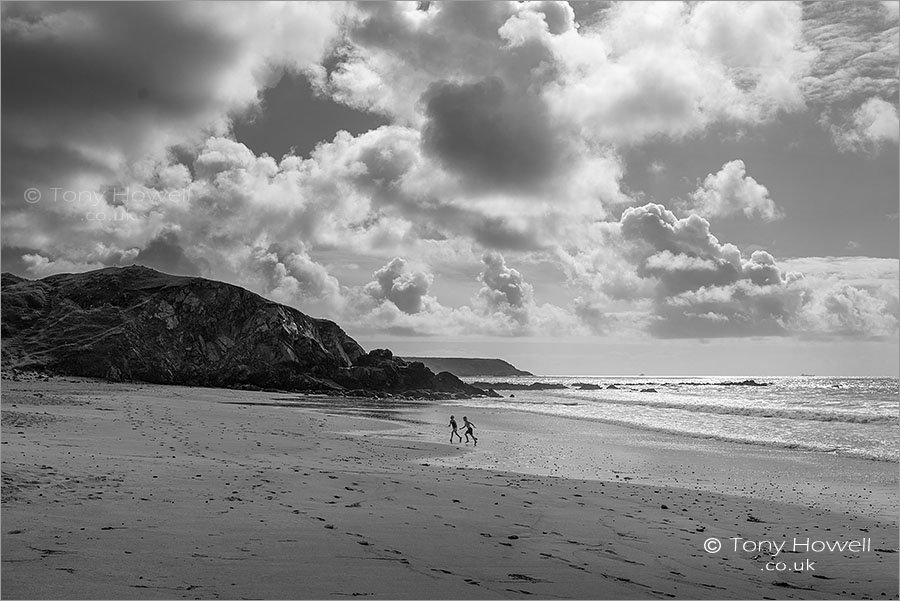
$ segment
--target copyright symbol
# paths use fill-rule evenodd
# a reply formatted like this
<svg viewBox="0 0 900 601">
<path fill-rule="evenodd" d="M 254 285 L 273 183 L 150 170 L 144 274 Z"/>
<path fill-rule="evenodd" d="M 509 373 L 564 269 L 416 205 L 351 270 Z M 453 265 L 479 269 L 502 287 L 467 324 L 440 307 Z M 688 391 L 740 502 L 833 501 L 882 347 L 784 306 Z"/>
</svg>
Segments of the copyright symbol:
<svg viewBox="0 0 900 601">
<path fill-rule="evenodd" d="M 40 201 L 42 196 L 40 190 L 36 188 L 28 188 L 24 193 L 24 197 L 25 201 L 32 204 Z"/>
<path fill-rule="evenodd" d="M 722 545 L 719 539 L 715 538 L 709 538 L 704 541 L 703 546 L 704 550 L 710 553 L 715 554 L 721 549 Z"/>
</svg>

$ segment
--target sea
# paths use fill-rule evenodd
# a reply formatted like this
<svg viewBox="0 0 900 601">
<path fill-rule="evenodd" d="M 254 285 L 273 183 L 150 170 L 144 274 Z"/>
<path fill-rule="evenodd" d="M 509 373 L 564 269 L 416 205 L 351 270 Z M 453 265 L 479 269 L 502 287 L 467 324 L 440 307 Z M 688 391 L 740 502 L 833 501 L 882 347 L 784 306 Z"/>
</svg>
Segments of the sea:
<svg viewBox="0 0 900 601">
<path fill-rule="evenodd" d="M 899 461 L 900 449 L 900 381 L 896 378 L 798 376 L 794 377 L 686 377 L 537 376 L 533 377 L 482 377 L 464 378 L 467 382 L 511 383 L 525 385 L 538 383 L 566 385 L 564 390 L 497 390 L 504 398 L 479 399 L 478 407 L 555 416 L 590 422 L 603 422 L 697 438 L 713 439 L 774 447 L 815 451 L 879 461 Z"/>
</svg>

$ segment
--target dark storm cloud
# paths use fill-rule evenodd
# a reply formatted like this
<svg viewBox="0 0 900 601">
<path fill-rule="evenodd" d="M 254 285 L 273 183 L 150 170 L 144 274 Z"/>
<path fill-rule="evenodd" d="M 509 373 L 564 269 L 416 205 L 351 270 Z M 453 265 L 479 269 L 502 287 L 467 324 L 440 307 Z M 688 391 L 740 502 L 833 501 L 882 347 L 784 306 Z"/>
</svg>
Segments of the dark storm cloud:
<svg viewBox="0 0 900 601">
<path fill-rule="evenodd" d="M 509 89 L 500 78 L 490 77 L 474 83 L 439 82 L 430 86 L 422 98 L 428 120 L 423 131 L 423 146 L 426 151 L 440 160 L 445 166 L 492 188 L 527 190 L 554 174 L 566 157 L 566 150 L 541 101 L 531 93 L 522 93 Z"/>
<path fill-rule="evenodd" d="M 4 185 L 4 199 L 16 202 L 22 188 L 76 185 L 68 178 L 78 176 L 80 185 L 99 186 L 98 179 L 110 184 L 109 172 L 132 169 L 136 161 L 160 160 L 171 145 L 197 145 L 211 133 L 226 133 L 232 117 L 256 104 L 260 91 L 275 81 L 285 67 L 300 69 L 318 60 L 336 25 L 330 23 L 330 8 L 311 5 L 262 5 L 250 11 L 239 3 L 144 3 L 100 2 L 92 3 L 5 3 L 2 8 L 3 164 L 22 166 L 14 172 L 3 170 L 13 185 Z"/>
<path fill-rule="evenodd" d="M 539 250 L 543 247 L 540 241 L 540 234 L 530 229 L 517 228 L 511 225 L 503 217 L 484 217 L 473 215 L 469 219 L 471 236 L 481 245 L 490 249 L 521 251 Z"/>
<path fill-rule="evenodd" d="M 74 113 L 88 108 L 121 116 L 144 111 L 160 114 L 190 114 L 207 103 L 203 93 L 217 73 L 218 65 L 233 59 L 236 50 L 228 39 L 204 28 L 201 23 L 189 19 L 177 5 L 96 3 L 92 4 L 44 4 L 38 9 L 33 5 L 4 5 L 3 67 L 4 93 L 4 111 L 53 112 L 62 111 Z M 51 29 L 53 20 L 68 22 L 68 28 Z"/>
<path fill-rule="evenodd" d="M 649 257 L 638 266 L 638 274 L 644 277 L 656 277 L 659 281 L 659 292 L 661 296 L 666 297 L 697 289 L 706 286 L 723 286 L 731 284 L 743 277 L 740 269 L 722 258 L 702 258 L 685 255 L 675 255 L 668 251 L 663 251 Z"/>
<path fill-rule="evenodd" d="M 10 126 L 4 104 L 3 115 L 4 126 L 0 139 L 0 162 L 3 166 L 2 191 L 2 203 L 5 210 L 24 207 L 22 202 L 25 189 L 41 186 L 43 194 L 52 193 L 51 187 L 61 187 L 67 175 L 85 172 L 94 172 L 110 178 L 115 177 L 115 171 L 108 166 L 101 164 L 79 149 L 60 146 L 45 146 L 35 147 L 28 145 L 27 141 L 17 139 L 9 131 Z M 4 90 L 6 85 L 4 78 Z"/>
<path fill-rule="evenodd" d="M 153 240 L 144 248 L 139 253 L 135 259 L 135 263 L 150 267 L 167 273 L 190 276 L 197 276 L 201 275 L 201 269 L 187 257 L 183 248 L 179 243 L 178 235 L 174 232 L 170 231 L 162 234 Z"/>
<path fill-rule="evenodd" d="M 206 114 L 215 102 L 208 93 L 223 66 L 236 57 L 234 46 L 187 15 L 180 5 L 126 4 L 114 3 L 58 4 L 3 4 L 2 69 L 3 164 L 17 164 L 22 168 L 3 171 L 14 182 L 13 189 L 58 184 L 68 173 L 106 173 L 123 157 L 141 158 L 149 138 L 166 134 L 166 124 L 185 124 Z M 149 122 L 155 122 L 161 131 L 150 131 Z"/>
</svg>

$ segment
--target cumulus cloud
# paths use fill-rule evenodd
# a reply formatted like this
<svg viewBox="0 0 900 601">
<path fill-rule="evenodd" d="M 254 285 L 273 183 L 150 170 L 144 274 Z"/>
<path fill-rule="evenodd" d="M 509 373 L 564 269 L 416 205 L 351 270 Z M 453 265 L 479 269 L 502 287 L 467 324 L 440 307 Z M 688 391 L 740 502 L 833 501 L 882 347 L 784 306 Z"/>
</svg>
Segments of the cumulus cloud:
<svg viewBox="0 0 900 601">
<path fill-rule="evenodd" d="M 849 149 L 870 149 L 897 142 L 896 69 L 882 60 L 895 45 L 896 11 L 774 3 L 623 3 L 600 9 L 578 27 L 570 4 L 557 2 L 379 3 L 358 4 L 174 5 L 3 5 L 4 115 L 3 239 L 30 276 L 140 261 L 161 269 L 222 279 L 359 328 L 413 334 L 474 334 L 515 335 L 645 330 L 660 337 L 822 333 L 863 336 L 896 329 L 896 293 L 888 286 L 862 286 L 840 274 L 798 276 L 763 250 L 749 255 L 711 235 L 709 219 L 742 214 L 769 221 L 782 216 L 767 188 L 748 175 L 743 161 L 731 161 L 705 179 L 677 215 L 660 204 L 637 206 L 623 186 L 627 156 L 657 141 L 701 135 L 712 127 L 742 128 L 812 105 Z M 352 107 L 384 114 L 391 123 L 356 137 L 342 131 L 305 156 L 259 156 L 231 136 L 230 118 L 251 108 L 285 70 L 305 72 L 320 93 Z M 575 301 L 564 307 L 536 301 L 542 292 L 517 269 L 529 252 L 554 259 L 569 276 Z M 344 286 L 321 258 L 329 253 L 384 262 L 367 284 Z M 437 301 L 434 282 L 446 265 L 469 274 L 472 297 L 452 308 Z M 24 205 L 22 187 L 61 186 L 88 192 L 88 206 L 78 203 Z M 86 212 L 128 216 L 119 221 L 85 219 Z M 661 178 L 677 163 L 656 162 L 650 170 Z M 880 18 L 874 37 L 862 21 Z M 848 36 L 856 45 L 851 53 L 841 47 Z"/>
<path fill-rule="evenodd" d="M 502 254 L 490 251 L 482 256 L 482 268 L 477 280 L 482 285 L 463 306 L 451 307 L 442 304 L 429 293 L 435 277 L 425 267 L 413 269 L 405 259 L 396 257 L 373 273 L 373 281 L 359 288 L 345 288 L 343 292 L 347 303 L 341 319 L 359 331 L 383 331 L 405 335 L 482 335 L 507 336 L 584 334 L 586 330 L 570 310 L 549 303 L 539 304 L 534 300 L 533 288 L 519 271 L 508 266 Z"/>
<path fill-rule="evenodd" d="M 547 98 L 557 115 L 569 115 L 596 141 L 635 145 L 660 136 L 679 138 L 702 130 L 713 123 L 754 123 L 771 118 L 781 110 L 797 110 L 803 103 L 798 83 L 811 57 L 800 47 L 801 13 L 797 6 L 784 3 L 702 3 L 692 7 L 685 4 L 624 2 L 611 7 L 598 22 L 578 32 L 549 41 L 558 59 L 561 76 L 547 88 Z"/>
<path fill-rule="evenodd" d="M 433 275 L 423 271 L 414 271 L 409 268 L 405 260 L 399 257 L 394 259 L 374 273 L 374 281 L 365 287 L 365 291 L 374 298 L 380 300 L 385 299 L 390 301 L 399 309 L 405 313 L 412 314 L 422 311 L 423 307 L 423 299 L 427 294 L 429 288 L 433 282 Z"/>
<path fill-rule="evenodd" d="M 898 303 L 896 294 L 891 298 L 880 297 L 865 290 L 844 284 L 829 286 L 819 294 L 813 296 L 800 317 L 801 323 L 812 336 L 824 332 L 834 335 L 865 338 L 876 337 L 884 338 L 896 335 L 898 324 Z"/>
<path fill-rule="evenodd" d="M 99 238 L 123 251 L 145 246 L 176 225 L 187 260 L 300 239 L 311 249 L 352 245 L 360 251 L 410 252 L 424 235 L 436 240 L 460 235 L 486 248 L 516 251 L 543 249 L 572 236 L 580 222 L 606 218 L 611 207 L 628 201 L 619 185 L 625 169 L 612 141 L 581 109 L 613 97 L 614 110 L 603 123 L 617 123 L 643 138 L 672 132 L 671 97 L 717 119 L 742 118 L 706 106 L 722 94 L 694 87 L 676 95 L 653 87 L 673 77 L 692 85 L 707 77 L 726 86 L 740 70 L 792 63 L 760 30 L 741 48 L 719 48 L 711 63 L 696 63 L 697 50 L 722 44 L 700 25 L 714 13 L 679 9 L 677 33 L 664 40 L 687 63 L 665 75 L 640 70 L 647 59 L 623 32 L 630 29 L 664 32 L 656 7 L 644 17 L 627 5 L 605 12 L 595 29 L 577 30 L 569 4 L 545 2 L 435 3 L 424 8 L 408 3 L 365 3 L 361 5 L 211 5 L 201 10 L 191 5 L 125 8 L 114 6 L 22 6 L 4 10 L 4 56 L 14 56 L 15 67 L 3 71 L 13 95 L 5 100 L 4 149 L 14 149 L 6 165 L 25 175 L 42 163 L 20 147 L 27 138 L 35 149 L 69 162 L 82 180 L 70 185 L 93 191 L 114 183 L 136 186 L 167 196 L 154 202 L 125 203 L 140 223 L 73 225 L 82 212 L 42 204 L 21 220 L 4 218 L 4 239 L 26 248 L 36 221 L 45 220 L 51 230 L 66 222 L 72 237 Z M 322 92 L 341 102 L 386 114 L 397 123 L 357 137 L 341 134 L 306 157 L 260 158 L 226 135 L 230 116 L 256 104 L 260 92 L 286 68 L 307 72 Z M 761 7 L 745 20 L 791 23 L 789 10 Z M 559 94 L 570 87 L 587 93 L 577 110 L 563 110 Z M 61 80 L 79 84 L 67 95 L 44 93 Z M 143 69 L 145 51 L 160 39 L 170 40 Z M 99 72 L 115 83 L 114 94 L 93 83 Z M 320 63 L 334 40 L 341 40 L 327 70 Z M 692 132 L 707 120 L 674 126 Z M 110 29 L 111 35 L 91 38 L 84 33 Z M 212 272 L 229 262 L 211 259 Z M 172 200 L 179 189 L 187 202 Z M 50 239 L 45 252 L 59 251 Z M 791 28 L 778 29 L 790 40 Z"/>
<path fill-rule="evenodd" d="M 527 282 L 521 272 L 507 265 L 506 260 L 500 253 L 489 251 L 482 255 L 482 270 L 478 278 L 482 285 L 471 300 L 471 310 L 483 331 L 503 332 L 507 335 L 551 335 L 584 334 L 585 330 L 578 320 L 572 309 L 560 307 L 551 303 L 538 303 L 535 299 L 533 286 Z"/>
<path fill-rule="evenodd" d="M 339 63 L 318 85 L 335 98 L 351 106 L 388 115 L 405 124 L 419 124 L 424 120 L 418 105 L 420 97 L 433 83 L 441 81 L 477 81 L 494 75 L 507 83 L 522 82 L 526 87 L 531 79 L 530 74 L 548 55 L 546 49 L 536 45 L 509 47 L 497 31 L 514 15 L 521 11 L 532 11 L 539 6 L 531 3 L 495 2 L 467 5 L 434 2 L 425 7 L 410 3 L 360 3 L 357 14 L 348 24 L 344 45 L 338 54 Z"/>
<path fill-rule="evenodd" d="M 484 266 L 479 279 L 483 283 L 483 287 L 479 290 L 474 300 L 475 305 L 483 312 L 488 314 L 501 313 L 524 325 L 529 319 L 528 309 L 533 305 L 533 287 L 525 281 L 520 272 L 507 266 L 504 257 L 496 252 L 486 252 L 482 258 Z"/>
<path fill-rule="evenodd" d="M 257 280 L 257 288 L 265 290 L 266 295 L 279 302 L 300 307 L 307 306 L 308 302 L 324 299 L 332 310 L 340 309 L 343 303 L 343 299 L 338 280 L 328 273 L 326 268 L 312 260 L 304 250 L 294 251 L 286 251 L 275 246 L 267 249 L 260 247 L 243 249 L 237 254 L 240 258 L 239 269 L 251 272 Z"/>
<path fill-rule="evenodd" d="M 722 243 L 711 233 L 709 221 L 695 214 L 680 219 L 662 205 L 652 204 L 626 209 L 618 223 L 594 231 L 595 244 L 604 250 L 587 253 L 563 254 L 572 284 L 584 291 L 574 310 L 583 323 L 596 332 L 608 332 L 620 328 L 637 328 L 653 336 L 667 338 L 772 336 L 885 338 L 897 333 L 898 323 L 897 261 L 855 258 L 798 259 L 779 265 L 770 253 L 757 249 L 746 258 L 734 244 Z M 859 306 L 851 312 L 853 302 Z"/>
<path fill-rule="evenodd" d="M 625 240 L 631 243 L 628 253 L 640 261 L 658 252 L 668 251 L 674 255 L 683 254 L 704 257 L 712 257 L 736 269 L 739 265 L 740 251 L 731 244 L 720 245 L 718 239 L 710 232 L 710 222 L 696 214 L 680 219 L 663 205 L 652 203 L 639 207 L 631 207 L 625 210 L 620 219 L 620 231 Z"/>
<path fill-rule="evenodd" d="M 832 125 L 831 129 L 835 142 L 840 149 L 845 151 L 868 152 L 877 152 L 884 145 L 890 143 L 897 144 L 900 139 L 900 120 L 897 106 L 887 102 L 877 97 L 873 97 L 864 102 L 852 115 L 847 121 L 840 125 Z"/>
<path fill-rule="evenodd" d="M 828 334 L 861 337 L 886 337 L 895 336 L 900 318 L 900 265 L 896 259 L 865 257 L 808 257 L 781 261 L 785 269 L 804 273 L 803 283 L 809 290 L 810 301 L 800 318 L 797 331 L 807 336 L 819 336 Z"/>
<path fill-rule="evenodd" d="M 770 197 L 768 189 L 746 174 L 746 168 L 743 160 L 733 160 L 723 165 L 718 173 L 708 175 L 698 189 L 691 194 L 690 211 L 708 218 L 723 217 L 742 213 L 749 218 L 757 216 L 767 221 L 783 218 L 783 212 Z"/>
</svg>

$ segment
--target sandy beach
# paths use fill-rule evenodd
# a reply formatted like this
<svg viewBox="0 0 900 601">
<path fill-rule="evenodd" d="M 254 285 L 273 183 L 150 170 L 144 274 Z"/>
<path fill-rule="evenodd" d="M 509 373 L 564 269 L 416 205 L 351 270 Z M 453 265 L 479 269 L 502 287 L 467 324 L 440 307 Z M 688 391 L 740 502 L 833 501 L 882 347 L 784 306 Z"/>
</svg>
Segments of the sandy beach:
<svg viewBox="0 0 900 601">
<path fill-rule="evenodd" d="M 797 598 L 897 598 L 897 464 L 683 439 L 603 424 L 573 425 L 571 420 L 479 410 L 476 399 L 467 406 L 418 403 L 402 404 L 275 393 L 111 383 L 71 378 L 2 382 L 2 594 L 4 598 L 501 598 Z M 467 415 L 478 426 L 479 446 L 447 444 L 449 414 Z"/>
</svg>

